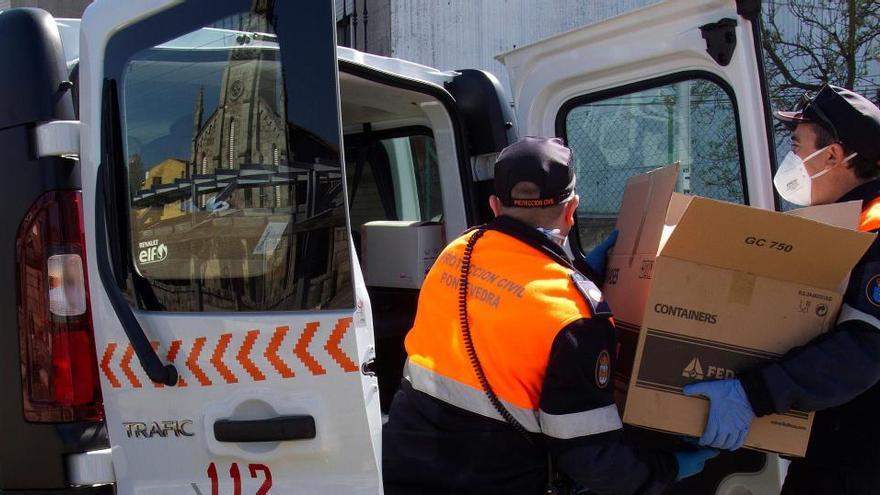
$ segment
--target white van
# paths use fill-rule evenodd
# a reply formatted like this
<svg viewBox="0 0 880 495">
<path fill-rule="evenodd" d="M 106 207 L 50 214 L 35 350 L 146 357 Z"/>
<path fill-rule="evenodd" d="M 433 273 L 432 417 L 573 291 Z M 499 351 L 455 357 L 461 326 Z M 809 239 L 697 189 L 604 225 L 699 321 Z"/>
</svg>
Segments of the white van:
<svg viewBox="0 0 880 495">
<path fill-rule="evenodd" d="M 769 208 L 777 203 L 772 189 L 773 139 L 760 56 L 757 2 L 726 0 L 669 0 L 500 55 L 510 74 L 513 108 L 494 76 L 475 70 L 446 71 L 336 47 L 332 2 L 98 0 L 88 8 L 81 22 L 63 21 L 65 33 L 80 28 L 75 67 L 78 122 L 35 122 L 40 156 L 79 155 L 85 247 L 81 253 L 88 275 L 81 284 L 89 312 L 110 449 L 97 454 L 74 453 L 68 462 L 79 486 L 109 480 L 89 479 L 90 466 L 112 466 L 114 489 L 119 494 L 381 493 L 381 416 L 400 380 L 403 338 L 415 315 L 419 276 L 411 270 L 468 227 L 488 221 L 494 156 L 519 135 L 563 136 L 575 152 L 582 205 L 571 249 L 586 250 L 612 228 L 627 177 L 678 159 L 683 165 L 679 186 L 685 192 Z M 741 450 L 712 462 L 703 474 L 672 488 L 671 493 L 777 493 L 781 478 L 776 456 Z M 398 233 L 392 242 L 374 232 L 375 222 Z M 428 241 L 414 231 L 427 228 L 440 235 Z"/>
</svg>

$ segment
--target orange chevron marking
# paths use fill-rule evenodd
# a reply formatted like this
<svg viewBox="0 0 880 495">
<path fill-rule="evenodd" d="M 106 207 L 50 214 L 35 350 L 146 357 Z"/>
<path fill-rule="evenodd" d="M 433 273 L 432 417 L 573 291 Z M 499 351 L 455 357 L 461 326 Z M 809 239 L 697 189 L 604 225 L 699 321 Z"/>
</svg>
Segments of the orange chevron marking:
<svg viewBox="0 0 880 495">
<path fill-rule="evenodd" d="M 247 333 L 243 344 L 239 350 L 236 357 L 237 360 L 254 381 L 262 381 L 266 379 L 266 377 L 255 363 L 250 359 L 250 354 L 256 341 L 260 334 L 260 330 L 252 330 Z"/>
<path fill-rule="evenodd" d="M 308 347 L 315 334 L 316 334 L 319 326 L 319 322 L 311 322 L 307 324 L 294 349 L 294 353 L 313 375 L 321 375 L 326 374 L 326 371 L 314 357 L 308 351 Z"/>
<path fill-rule="evenodd" d="M 340 318 L 337 323 L 324 347 L 328 353 L 345 372 L 351 372 L 358 371 L 358 367 L 356 363 L 350 359 L 339 346 L 346 333 L 350 327 L 352 321 L 352 317 Z"/>
<path fill-rule="evenodd" d="M 160 346 L 160 342 L 156 341 L 151 341 L 151 344 L 154 350 L 154 351 L 158 352 L 158 350 Z M 155 388 L 164 388 L 164 384 L 163 384 L 155 382 L 153 384 Z"/>
<path fill-rule="evenodd" d="M 174 340 L 171 344 L 168 351 L 167 356 L 167 361 L 170 363 L 175 363 L 179 353 L 182 346 L 182 340 Z M 177 382 L 176 387 L 186 387 L 187 383 L 184 379 L 182 375 L 179 374 Z"/>
<path fill-rule="evenodd" d="M 142 384 L 131 368 L 130 365 L 134 352 L 132 345 L 128 344 L 120 362 L 120 367 L 127 378 L 134 388 L 141 388 Z"/>
<path fill-rule="evenodd" d="M 206 341 L 206 337 L 199 337 L 194 340 L 193 346 L 186 361 L 186 366 L 194 375 L 202 386 L 208 386 L 212 385 L 212 381 L 210 379 L 198 365 L 198 360 Z"/>
<path fill-rule="evenodd" d="M 275 331 L 264 353 L 265 357 L 275 369 L 282 378 L 291 378 L 296 375 L 281 358 L 278 354 L 281 345 L 289 330 L 289 326 L 278 326 Z"/>
<path fill-rule="evenodd" d="M 100 368 L 104 373 L 105 377 L 113 388 L 121 388 L 121 384 L 116 376 L 111 369 L 110 366 L 113 356 L 117 347 L 116 343 L 112 342 L 108 343 L 100 363 Z"/>
<path fill-rule="evenodd" d="M 238 383 L 238 379 L 222 360 L 232 338 L 232 333 L 226 333 L 221 335 L 217 345 L 211 357 L 210 362 L 228 384 L 233 384 Z"/>
</svg>

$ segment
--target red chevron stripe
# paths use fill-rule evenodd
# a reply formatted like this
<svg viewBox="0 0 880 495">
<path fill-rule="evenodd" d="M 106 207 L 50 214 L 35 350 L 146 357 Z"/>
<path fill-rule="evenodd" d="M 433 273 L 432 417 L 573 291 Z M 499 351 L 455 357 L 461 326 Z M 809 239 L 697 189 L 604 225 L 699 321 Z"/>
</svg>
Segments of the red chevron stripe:
<svg viewBox="0 0 880 495">
<path fill-rule="evenodd" d="M 111 369 L 110 365 L 117 346 L 116 342 L 112 342 L 107 344 L 106 348 L 100 363 L 100 369 L 103 371 L 105 376 L 112 388 L 121 388 L 121 384 L 116 376 Z"/>
<path fill-rule="evenodd" d="M 327 372 L 320 364 L 308 351 L 308 347 L 319 327 L 319 322 L 311 322 L 307 324 L 294 349 L 294 353 L 313 375 L 322 375 Z"/>
<path fill-rule="evenodd" d="M 250 354 L 256 341 L 260 334 L 260 330 L 251 330 L 246 335 L 244 342 L 236 356 L 237 360 L 254 381 L 262 381 L 266 379 L 266 377 L 255 363 L 250 359 Z"/>
<path fill-rule="evenodd" d="M 151 344 L 154 350 L 158 353 L 158 350 L 160 346 L 160 342 L 156 341 L 151 341 Z M 164 384 L 156 382 L 154 382 L 154 387 L 157 388 L 164 388 Z"/>
<path fill-rule="evenodd" d="M 130 365 L 134 352 L 132 345 L 128 344 L 120 362 L 120 368 L 122 369 L 123 373 L 134 388 L 141 388 L 142 384 L 131 368 Z"/>
<path fill-rule="evenodd" d="M 233 384 L 238 383 L 238 379 L 222 360 L 232 338 L 232 333 L 226 333 L 221 335 L 217 345 L 211 357 L 210 361 L 214 367 L 228 384 Z"/>
<path fill-rule="evenodd" d="M 186 362 L 187 367 L 197 379 L 202 386 L 208 386 L 212 385 L 212 381 L 209 378 L 199 366 L 198 361 L 199 357 L 207 339 L 204 337 L 197 337 L 195 340 L 192 348 Z"/>
<path fill-rule="evenodd" d="M 179 340 L 172 341 L 168 351 L 167 358 L 168 363 L 175 363 L 179 353 L 182 346 L 182 342 L 183 341 Z M 187 383 L 181 374 L 179 374 L 177 383 L 176 387 L 186 387 Z"/>
<path fill-rule="evenodd" d="M 339 346 L 349 328 L 352 321 L 352 317 L 346 317 L 339 320 L 336 325 L 324 347 L 328 353 L 345 372 L 353 372 L 358 370 L 357 364 L 346 355 Z"/>
<path fill-rule="evenodd" d="M 296 375 L 279 356 L 278 351 L 289 330 L 289 326 L 278 326 L 275 331 L 264 353 L 265 357 L 275 369 L 282 378 L 291 378 Z"/>
</svg>

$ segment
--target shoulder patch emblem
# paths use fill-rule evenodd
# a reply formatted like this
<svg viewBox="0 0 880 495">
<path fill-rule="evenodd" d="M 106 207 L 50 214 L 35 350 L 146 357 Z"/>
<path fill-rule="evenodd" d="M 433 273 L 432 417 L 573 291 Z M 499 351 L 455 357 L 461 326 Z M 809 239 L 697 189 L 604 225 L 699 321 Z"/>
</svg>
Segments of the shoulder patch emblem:
<svg viewBox="0 0 880 495">
<path fill-rule="evenodd" d="M 609 352 L 603 349 L 598 356 L 595 368 L 595 379 L 596 385 L 600 388 L 606 388 L 610 380 L 611 370 L 611 362 Z"/>
<path fill-rule="evenodd" d="M 868 280 L 866 290 L 866 294 L 868 301 L 876 307 L 880 307 L 880 275 L 876 275 Z"/>
<path fill-rule="evenodd" d="M 611 310 L 604 298 L 600 289 L 584 275 L 576 271 L 571 273 L 571 278 L 575 286 L 588 304 L 594 316 L 610 316 Z"/>
</svg>

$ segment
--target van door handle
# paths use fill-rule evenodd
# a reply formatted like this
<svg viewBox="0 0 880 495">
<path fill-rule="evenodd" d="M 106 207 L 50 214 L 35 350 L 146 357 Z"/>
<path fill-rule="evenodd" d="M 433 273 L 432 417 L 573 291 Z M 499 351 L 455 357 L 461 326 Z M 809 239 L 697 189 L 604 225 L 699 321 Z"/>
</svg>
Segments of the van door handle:
<svg viewBox="0 0 880 495">
<path fill-rule="evenodd" d="M 214 422 L 214 434 L 217 441 L 235 443 L 262 442 L 270 442 L 312 439 L 316 437 L 315 419 L 310 415 L 291 415 L 259 420 L 238 420 L 224 419 Z"/>
</svg>

